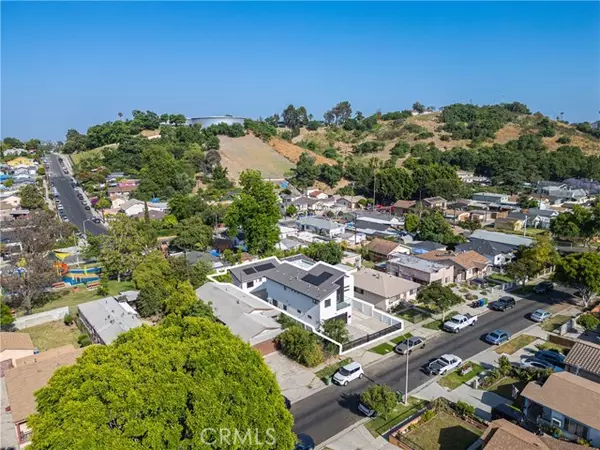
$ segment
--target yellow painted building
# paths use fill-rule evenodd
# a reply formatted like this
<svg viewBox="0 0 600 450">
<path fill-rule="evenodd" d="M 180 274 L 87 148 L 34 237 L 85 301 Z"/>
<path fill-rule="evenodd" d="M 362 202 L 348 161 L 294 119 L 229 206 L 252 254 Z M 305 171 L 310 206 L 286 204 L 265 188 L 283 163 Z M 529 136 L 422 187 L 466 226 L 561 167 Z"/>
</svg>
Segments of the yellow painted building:
<svg viewBox="0 0 600 450">
<path fill-rule="evenodd" d="M 34 166 L 34 160 L 30 158 L 22 157 L 18 157 L 6 162 L 6 164 L 11 167 L 24 166 Z"/>
</svg>

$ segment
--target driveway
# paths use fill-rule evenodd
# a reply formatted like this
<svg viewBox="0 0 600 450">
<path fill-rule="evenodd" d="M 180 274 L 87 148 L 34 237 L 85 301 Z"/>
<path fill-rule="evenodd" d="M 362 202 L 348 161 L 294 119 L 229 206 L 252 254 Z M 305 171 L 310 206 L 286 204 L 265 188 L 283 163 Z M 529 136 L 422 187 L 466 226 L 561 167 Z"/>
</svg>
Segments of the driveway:
<svg viewBox="0 0 600 450">
<path fill-rule="evenodd" d="M 374 318 L 370 317 L 355 309 L 352 309 L 352 322 L 346 327 L 350 333 L 352 341 L 366 335 L 371 334 L 389 327 L 390 326 Z"/>
<path fill-rule="evenodd" d="M 317 392 L 325 387 L 325 384 L 315 376 L 313 370 L 303 366 L 288 358 L 279 352 L 275 352 L 264 357 L 264 360 L 274 373 L 281 388 L 283 395 L 289 399 L 292 404 Z"/>
</svg>

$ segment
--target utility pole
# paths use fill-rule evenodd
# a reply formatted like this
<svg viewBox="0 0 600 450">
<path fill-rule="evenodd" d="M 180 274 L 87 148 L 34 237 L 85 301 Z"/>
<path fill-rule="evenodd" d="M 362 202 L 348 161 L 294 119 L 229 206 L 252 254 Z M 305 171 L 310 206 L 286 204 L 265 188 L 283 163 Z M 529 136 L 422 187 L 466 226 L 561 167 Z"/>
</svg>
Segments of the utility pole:
<svg viewBox="0 0 600 450">
<path fill-rule="evenodd" d="M 408 400 L 409 370 L 409 363 L 410 347 L 408 347 L 406 354 L 406 366 L 405 383 L 404 404 L 406 407 L 408 404 Z"/>
</svg>

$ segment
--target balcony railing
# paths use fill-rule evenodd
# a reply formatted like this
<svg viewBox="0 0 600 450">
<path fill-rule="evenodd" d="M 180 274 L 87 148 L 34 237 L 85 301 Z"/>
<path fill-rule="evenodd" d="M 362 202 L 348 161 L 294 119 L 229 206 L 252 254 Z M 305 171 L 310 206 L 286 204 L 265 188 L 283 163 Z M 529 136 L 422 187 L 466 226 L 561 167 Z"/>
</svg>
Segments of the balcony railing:
<svg viewBox="0 0 600 450">
<path fill-rule="evenodd" d="M 336 305 L 336 310 L 339 311 L 339 310 L 347 308 L 351 306 L 351 303 L 347 302 L 338 302 Z"/>
</svg>

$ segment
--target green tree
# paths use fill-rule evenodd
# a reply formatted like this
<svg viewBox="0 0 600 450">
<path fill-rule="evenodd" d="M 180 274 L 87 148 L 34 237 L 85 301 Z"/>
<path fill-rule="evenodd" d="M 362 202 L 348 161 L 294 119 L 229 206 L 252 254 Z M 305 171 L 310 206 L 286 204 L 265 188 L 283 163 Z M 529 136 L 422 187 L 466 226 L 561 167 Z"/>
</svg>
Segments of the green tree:
<svg viewBox="0 0 600 450">
<path fill-rule="evenodd" d="M 292 431 L 293 417 L 286 409 L 275 377 L 258 352 L 232 334 L 225 326 L 204 319 L 188 317 L 181 319 L 173 318 L 158 326 L 137 328 L 121 335 L 111 346 L 90 346 L 74 365 L 56 371 L 46 387 L 36 393 L 37 412 L 28 423 L 33 429 L 32 450 L 55 448 L 70 449 L 142 449 L 157 448 L 272 449 L 293 449 L 296 438 Z M 249 429 L 259 442 L 246 439 L 242 444 L 232 445 L 233 440 L 219 441 L 219 429 L 237 430 L 243 435 Z"/>
<path fill-rule="evenodd" d="M 331 320 L 324 321 L 322 325 L 322 330 L 323 334 L 324 334 L 340 344 L 344 344 L 350 341 L 350 334 L 347 328 L 345 320 L 339 319 L 329 319 Z"/>
<path fill-rule="evenodd" d="M 524 287 L 528 279 L 534 277 L 539 271 L 539 266 L 535 260 L 527 255 L 525 255 L 513 261 L 506 267 L 506 271 L 507 275 L 518 281 L 520 281 L 523 287 Z"/>
<path fill-rule="evenodd" d="M 419 224 L 419 217 L 415 214 L 410 213 L 405 216 L 405 220 L 404 227 L 407 232 L 412 233 L 416 232 L 418 230 Z"/>
<path fill-rule="evenodd" d="M 192 264 L 184 257 L 169 257 L 167 260 L 173 273 L 173 277 L 179 282 L 187 281 L 191 283 L 192 287 L 195 289 L 199 287 L 205 283 L 209 274 L 213 271 L 212 266 L 209 262 L 200 260 L 193 264 Z"/>
<path fill-rule="evenodd" d="M 282 353 L 299 363 L 309 367 L 314 367 L 320 364 L 324 361 L 324 355 L 322 347 L 316 336 L 310 331 L 293 324 L 276 338 L 281 348 Z"/>
<path fill-rule="evenodd" d="M 315 165 L 315 158 L 311 156 L 306 152 L 302 152 L 295 169 L 293 169 L 294 174 L 293 177 L 293 184 L 299 189 L 303 190 L 313 185 L 319 175 L 319 167 Z"/>
<path fill-rule="evenodd" d="M 414 192 L 415 189 L 411 174 L 406 169 L 392 167 L 390 168 L 385 168 L 378 171 L 376 176 L 377 188 L 377 194 L 382 203 L 389 204 L 401 199 L 410 198 Z"/>
<path fill-rule="evenodd" d="M 361 394 L 360 399 L 361 403 L 370 409 L 375 411 L 380 416 L 386 418 L 393 410 L 397 404 L 397 396 L 388 385 L 374 384 Z"/>
<path fill-rule="evenodd" d="M 423 215 L 419 223 L 418 235 L 421 240 L 428 240 L 445 244 L 453 244 L 464 240 L 462 237 L 454 235 L 451 225 L 447 222 L 439 211 L 433 211 Z"/>
<path fill-rule="evenodd" d="M 286 210 L 285 212 L 286 216 L 288 216 L 292 217 L 296 215 L 298 211 L 297 207 L 295 205 L 291 204 Z"/>
<path fill-rule="evenodd" d="M 426 109 L 424 105 L 417 101 L 412 106 L 413 111 L 414 111 L 420 114 L 424 112 L 425 112 Z"/>
<path fill-rule="evenodd" d="M 147 248 L 147 238 L 137 225 L 137 221 L 122 214 L 117 214 L 110 219 L 110 223 L 109 230 L 103 240 L 99 258 L 107 274 L 112 275 L 116 275 L 120 283 L 122 274 L 132 271 L 138 264 L 141 259 L 143 253 Z"/>
<path fill-rule="evenodd" d="M 98 295 L 103 296 L 108 296 L 110 292 L 109 287 L 109 280 L 107 276 L 106 275 L 102 275 L 100 281 L 100 283 L 96 291 Z"/>
<path fill-rule="evenodd" d="M 94 205 L 95 209 L 102 211 L 101 212 L 104 219 L 104 210 L 110 208 L 112 204 L 110 200 L 106 197 L 103 197 L 99 199 L 98 200 Z"/>
<path fill-rule="evenodd" d="M 176 287 L 164 300 L 164 309 L 166 314 L 174 314 L 179 316 L 186 315 L 189 310 L 193 307 L 198 300 L 192 286 L 188 281 L 183 281 L 185 282 L 178 283 Z"/>
<path fill-rule="evenodd" d="M 442 321 L 445 320 L 445 314 L 451 307 L 462 303 L 462 299 L 452 291 L 451 287 L 444 286 L 439 282 L 436 281 L 425 287 L 420 290 L 417 296 L 417 300 L 422 303 L 433 306 L 442 313 Z"/>
<path fill-rule="evenodd" d="M 592 331 L 596 330 L 600 324 L 600 320 L 598 318 L 591 314 L 583 314 L 577 318 L 577 324 L 578 324 L 584 327 L 584 329 Z"/>
<path fill-rule="evenodd" d="M 536 208 L 539 206 L 539 202 L 528 195 L 526 194 L 521 194 L 518 199 L 518 203 L 521 208 L 526 209 L 532 208 Z"/>
<path fill-rule="evenodd" d="M 225 249 L 223 252 L 222 258 L 227 262 L 232 265 L 239 264 L 241 261 L 241 255 L 232 251 L 231 249 Z"/>
<path fill-rule="evenodd" d="M 319 171 L 319 178 L 331 187 L 335 187 L 342 177 L 343 173 L 343 166 L 336 166 L 325 164 L 323 164 L 317 167 Z"/>
<path fill-rule="evenodd" d="M 225 225 L 232 230 L 237 230 L 240 226 L 245 234 L 247 246 L 250 252 L 261 254 L 273 250 L 275 245 L 279 240 L 279 230 L 277 223 L 281 216 L 278 204 L 278 200 L 272 183 L 263 180 L 260 171 L 247 170 L 240 175 L 240 183 L 243 187 L 242 192 L 229 207 L 225 219 Z"/>
<path fill-rule="evenodd" d="M 570 255 L 562 259 L 557 265 L 554 279 L 567 285 L 579 290 L 584 306 L 587 307 L 594 296 L 600 292 L 600 253 L 596 252 L 587 252 L 583 253 Z"/>
<path fill-rule="evenodd" d="M 135 268 L 132 278 L 134 287 L 140 291 L 137 301 L 138 311 L 142 317 L 156 316 L 162 314 L 165 300 L 175 291 L 176 282 L 172 267 L 161 252 L 157 250 L 153 250 L 146 255 L 141 263 Z"/>
<path fill-rule="evenodd" d="M 304 249 L 304 254 L 309 257 L 317 261 L 322 261 L 332 265 L 339 264 L 341 261 L 344 252 L 342 247 L 337 243 L 333 241 L 330 241 L 326 243 L 311 243 L 308 247 Z"/>
<path fill-rule="evenodd" d="M 212 242 L 212 229 L 204 223 L 201 217 L 197 216 L 193 216 L 180 222 L 177 228 L 177 237 L 174 241 L 175 245 L 185 249 L 205 250 Z"/>
<path fill-rule="evenodd" d="M 481 228 L 482 226 L 480 221 L 476 219 L 468 219 L 463 221 L 459 222 L 460 227 L 471 231 L 472 232 Z"/>
<path fill-rule="evenodd" d="M 20 203 L 22 208 L 31 210 L 36 209 L 43 209 L 46 205 L 44 198 L 38 187 L 35 185 L 24 185 L 19 191 Z"/>
<path fill-rule="evenodd" d="M 8 331 L 12 330 L 14 321 L 14 317 L 10 308 L 6 303 L 2 302 L 0 304 L 0 331 Z"/>
</svg>

